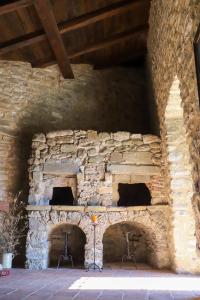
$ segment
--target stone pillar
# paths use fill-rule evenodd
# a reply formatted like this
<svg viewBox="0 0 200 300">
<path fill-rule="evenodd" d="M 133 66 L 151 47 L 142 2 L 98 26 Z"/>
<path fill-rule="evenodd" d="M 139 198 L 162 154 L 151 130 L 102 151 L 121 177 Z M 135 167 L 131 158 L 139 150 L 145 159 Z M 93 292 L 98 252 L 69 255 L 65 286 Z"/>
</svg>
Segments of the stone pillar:
<svg viewBox="0 0 200 300">
<path fill-rule="evenodd" d="M 30 269 L 44 269 L 48 268 L 48 254 L 49 250 L 48 239 L 48 231 L 47 224 L 46 224 L 41 220 L 39 212 L 35 211 L 36 212 L 31 212 L 29 215 L 29 231 L 27 236 L 27 240 L 26 259 L 27 257 L 26 263 L 26 267 Z"/>
<path fill-rule="evenodd" d="M 181 96 L 180 95 L 179 81 L 177 77 L 175 77 L 171 89 L 165 113 L 166 134 L 165 139 L 168 155 L 165 159 L 168 160 L 168 176 L 170 181 L 169 192 L 171 208 L 171 225 L 170 240 L 172 241 L 171 250 L 173 263 L 173 267 L 176 272 L 190 272 L 195 273 L 200 271 L 200 258 L 198 257 L 196 245 L 197 243 L 195 229 L 195 214 L 192 205 L 192 200 L 194 192 L 192 174 L 192 165 L 190 157 L 189 146 L 184 120 Z"/>
<path fill-rule="evenodd" d="M 88 265 L 94 262 L 94 228 L 91 224 L 90 227 L 92 227 L 88 230 L 88 234 L 86 234 L 87 242 L 85 246 L 85 267 L 88 267 Z M 95 253 L 95 261 L 98 266 L 102 268 L 103 266 L 103 251 L 102 234 L 99 232 L 102 231 L 102 228 L 99 228 L 100 225 L 97 225 L 96 230 L 96 234 Z"/>
</svg>

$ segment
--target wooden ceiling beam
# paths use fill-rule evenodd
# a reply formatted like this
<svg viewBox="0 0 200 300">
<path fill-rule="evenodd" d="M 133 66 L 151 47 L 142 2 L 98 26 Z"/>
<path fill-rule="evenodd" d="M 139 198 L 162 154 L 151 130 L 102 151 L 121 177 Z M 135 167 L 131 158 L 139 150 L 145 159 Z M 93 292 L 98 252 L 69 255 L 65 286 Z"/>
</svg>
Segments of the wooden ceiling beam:
<svg viewBox="0 0 200 300">
<path fill-rule="evenodd" d="M 51 4 L 49 0 L 34 0 L 34 5 L 38 14 L 39 17 L 42 24 L 48 40 L 57 62 L 61 72 L 64 78 L 74 78 L 73 72 L 71 68 L 68 56 L 63 42 L 59 32 L 53 11 Z"/>
<path fill-rule="evenodd" d="M 2 5 L 0 5 L 0 15 L 6 14 L 14 11 L 18 9 L 23 8 L 29 6 L 33 4 L 33 0 L 20 0 L 6 4 Z"/>
<path fill-rule="evenodd" d="M 135 8 L 142 3 L 146 3 L 146 0 L 127 0 L 125 1 L 121 1 L 118 3 L 113 4 L 105 8 L 100 9 L 93 12 L 91 12 L 79 17 L 77 17 L 70 21 L 68 21 L 58 24 L 60 34 L 64 34 L 70 32 L 74 30 L 79 29 L 92 24 L 117 15 L 122 14 Z M 0 54 L 4 54 L 36 43 L 41 42 L 46 40 L 46 35 L 42 32 L 35 32 L 37 33 L 28 34 L 13 40 L 7 42 L 1 45 L 0 50 Z"/>
<path fill-rule="evenodd" d="M 144 24 L 146 25 L 138 26 L 138 27 L 128 31 L 117 34 L 102 41 L 89 46 L 79 51 L 77 51 L 71 54 L 68 54 L 69 59 L 71 60 L 73 59 L 89 53 L 103 49 L 128 40 L 131 39 L 137 35 L 146 34 L 148 33 L 148 24 Z M 34 67 L 45 67 L 51 65 L 55 63 L 55 61 L 52 57 L 52 61 L 50 58 L 49 61 L 45 58 L 44 61 L 33 62 L 32 65 Z M 138 51 L 137 54 L 138 56 Z"/>
</svg>

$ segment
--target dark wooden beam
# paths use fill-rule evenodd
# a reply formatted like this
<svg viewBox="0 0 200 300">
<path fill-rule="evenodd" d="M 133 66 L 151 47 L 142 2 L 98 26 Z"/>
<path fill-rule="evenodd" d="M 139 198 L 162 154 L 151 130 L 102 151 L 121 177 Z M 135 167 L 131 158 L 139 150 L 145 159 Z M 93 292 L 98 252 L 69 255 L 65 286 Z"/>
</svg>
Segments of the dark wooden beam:
<svg viewBox="0 0 200 300">
<path fill-rule="evenodd" d="M 59 32 L 56 22 L 55 18 L 50 1 L 48 0 L 34 0 L 34 5 L 35 7 L 42 24 L 46 34 L 48 40 L 53 52 L 55 56 L 61 72 L 64 78 L 74 78 L 73 72 L 72 71 L 67 53 Z"/>
<path fill-rule="evenodd" d="M 130 10 L 135 8 L 139 5 L 143 4 L 148 5 L 149 2 L 146 3 L 146 0 L 128 0 L 113 4 L 107 7 L 88 13 L 83 16 L 77 17 L 70 21 L 68 21 L 58 24 L 58 27 L 61 35 L 71 31 L 85 27 L 94 23 L 119 14 L 122 14 Z M 37 33 L 27 34 L 16 39 L 14 39 L 5 43 L 0 45 L 0 54 L 4 54 L 9 52 L 15 50 L 46 40 L 46 35 L 42 32 L 35 32 Z"/>
<path fill-rule="evenodd" d="M 47 42 L 47 37 L 45 33 L 41 32 L 33 32 L 35 33 L 30 33 L 25 35 L 25 36 L 14 39 L 5 43 L 1 44 L 0 49 L 0 55 L 3 54 L 5 54 L 11 51 L 16 51 L 14 50 L 20 49 L 24 47 L 32 45 L 46 40 Z"/>
<path fill-rule="evenodd" d="M 100 50 L 104 48 L 112 46 L 121 42 L 123 42 L 133 38 L 142 34 L 147 34 L 148 30 L 148 23 L 144 25 L 140 26 L 126 32 L 120 33 L 106 39 L 102 41 L 86 47 L 79 51 L 77 51 L 68 55 L 69 59 L 71 60 L 85 54 Z M 55 63 L 55 61 L 53 58 L 48 60 L 45 57 L 44 61 L 39 60 L 41 61 L 33 62 L 32 65 L 34 67 L 45 67 L 51 65 Z M 137 43 L 137 38 L 136 41 Z"/>
<path fill-rule="evenodd" d="M 32 4 L 33 4 L 33 0 L 20 0 L 6 4 L 2 5 L 0 5 L 0 15 L 1 15 L 15 11 L 15 10 L 29 6 Z"/>
<path fill-rule="evenodd" d="M 113 4 L 104 8 L 99 9 L 93 12 L 87 13 L 86 15 L 75 18 L 71 21 L 65 22 L 64 23 L 60 25 L 60 30 L 61 34 L 90 25 L 92 24 L 117 15 L 125 13 L 140 6 L 142 4 L 148 5 L 147 4 L 148 1 L 144 0 L 124 0 L 126 1 L 122 1 Z"/>
</svg>

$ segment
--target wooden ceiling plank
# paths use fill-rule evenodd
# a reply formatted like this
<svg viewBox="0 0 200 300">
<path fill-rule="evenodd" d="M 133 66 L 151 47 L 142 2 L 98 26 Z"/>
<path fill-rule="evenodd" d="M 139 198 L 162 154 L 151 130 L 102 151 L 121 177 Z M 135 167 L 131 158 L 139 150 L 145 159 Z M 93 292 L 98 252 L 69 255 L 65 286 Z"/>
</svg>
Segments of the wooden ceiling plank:
<svg viewBox="0 0 200 300">
<path fill-rule="evenodd" d="M 35 7 L 42 24 L 48 40 L 53 52 L 55 56 L 61 72 L 64 78 L 74 78 L 73 72 L 71 68 L 68 56 L 59 32 L 53 11 L 51 4 L 49 0 L 34 0 L 34 5 Z"/>
<path fill-rule="evenodd" d="M 73 20 L 64 22 L 58 25 L 59 30 L 61 34 L 66 34 L 64 33 L 70 32 L 74 30 L 79 29 L 97 22 L 116 15 L 124 13 L 130 10 L 135 8 L 135 6 L 147 0 L 128 0 L 113 4 L 105 8 L 100 9 L 75 18 Z M 0 54 L 4 54 L 9 52 L 15 50 L 46 40 L 46 35 L 43 33 L 36 32 L 33 37 L 28 34 L 23 36 L 5 43 L 0 47 Z"/>
<path fill-rule="evenodd" d="M 23 36 L 21 39 L 21 37 L 14 39 L 11 41 L 6 42 L 0 46 L 0 55 L 3 54 L 20 49 L 27 46 L 44 41 L 47 41 L 47 38 L 45 33 L 38 33 L 33 32 L 35 33 L 27 34 L 25 35 L 25 39 Z"/>
<path fill-rule="evenodd" d="M 89 46 L 81 50 L 76 52 L 73 54 L 69 55 L 69 58 L 72 59 L 82 55 L 88 54 L 88 53 L 96 51 L 104 48 L 109 47 L 117 43 L 128 40 L 137 34 L 148 32 L 148 26 L 147 24 L 145 25 L 139 26 L 131 30 L 117 34 L 102 41 Z"/>
<path fill-rule="evenodd" d="M 23 8 L 29 6 L 33 4 L 33 0 L 19 0 L 8 4 L 0 5 L 0 15 L 6 14 L 14 11 L 18 9 Z"/>
<path fill-rule="evenodd" d="M 84 27 L 105 19 L 108 18 L 121 14 L 125 13 L 130 10 L 133 9 L 139 4 L 143 3 L 146 0 L 125 0 L 127 1 L 122 1 L 111 5 L 107 7 L 99 9 L 94 12 L 87 13 L 86 15 L 75 18 L 71 21 L 67 22 L 67 21 L 60 25 L 60 30 L 61 34 Z"/>
<path fill-rule="evenodd" d="M 139 34 L 147 34 L 148 32 L 148 24 L 146 24 L 142 26 L 138 26 L 138 27 L 123 33 L 117 34 L 98 43 L 96 43 L 92 45 L 74 53 L 68 55 L 69 59 L 77 58 L 78 57 L 85 54 L 100 50 L 101 49 L 112 46 L 118 43 L 123 42 L 132 38 L 136 35 Z M 55 63 L 55 61 L 52 57 L 52 60 L 47 61 L 45 58 L 43 63 L 43 61 L 33 62 L 32 65 L 34 67 L 43 67 L 51 65 Z M 137 55 L 139 54 L 137 50 Z M 143 53 L 144 52 L 140 53 L 143 54 Z"/>
</svg>

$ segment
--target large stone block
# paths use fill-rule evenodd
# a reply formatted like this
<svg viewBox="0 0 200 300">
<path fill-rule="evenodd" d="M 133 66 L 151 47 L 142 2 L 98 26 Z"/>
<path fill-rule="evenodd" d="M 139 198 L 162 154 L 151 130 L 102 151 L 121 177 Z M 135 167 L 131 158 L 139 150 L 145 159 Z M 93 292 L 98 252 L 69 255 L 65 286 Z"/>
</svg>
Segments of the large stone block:
<svg viewBox="0 0 200 300">
<path fill-rule="evenodd" d="M 118 152 L 114 152 L 111 154 L 110 161 L 113 162 L 121 162 L 122 160 L 122 153 Z"/>
<path fill-rule="evenodd" d="M 109 171 L 113 174 L 128 174 L 149 175 L 159 175 L 160 173 L 160 168 L 156 166 L 142 166 L 126 164 L 122 165 L 118 164 L 112 164 L 107 167 L 107 171 Z"/>
<path fill-rule="evenodd" d="M 49 174 L 62 175 L 70 175 L 77 174 L 79 172 L 79 168 L 78 164 L 72 162 L 58 163 L 57 162 L 53 163 L 46 162 L 44 165 L 43 169 L 43 173 Z"/>
<path fill-rule="evenodd" d="M 121 141 L 128 140 L 130 136 L 130 133 L 128 132 L 123 131 L 119 131 L 119 132 L 114 133 L 114 140 L 119 141 Z"/>
<path fill-rule="evenodd" d="M 153 155 L 149 152 L 135 152 L 131 151 L 133 152 L 124 152 L 123 155 L 123 161 L 130 163 L 142 165 L 150 165 L 154 164 L 152 162 L 151 156 Z"/>
</svg>

